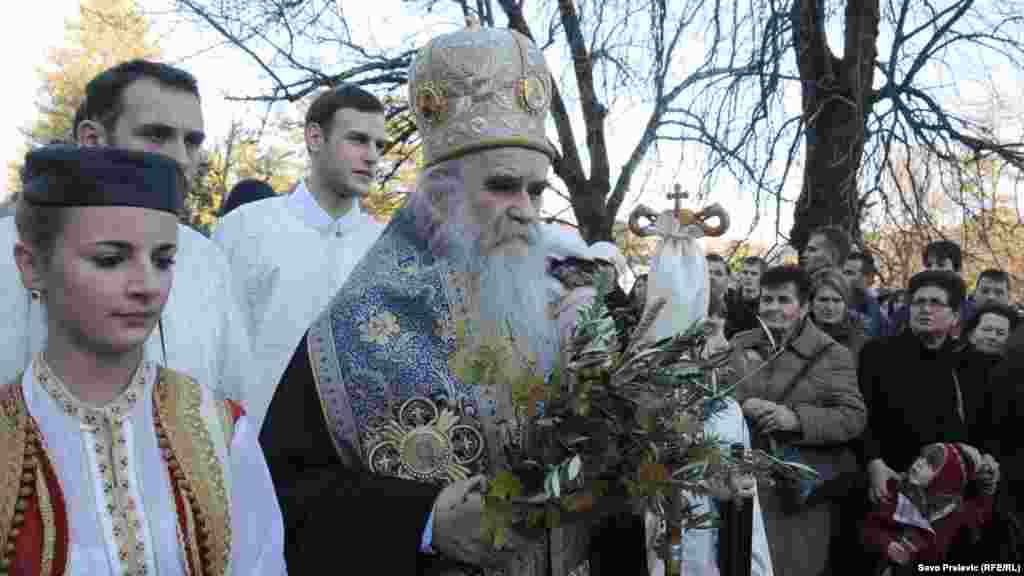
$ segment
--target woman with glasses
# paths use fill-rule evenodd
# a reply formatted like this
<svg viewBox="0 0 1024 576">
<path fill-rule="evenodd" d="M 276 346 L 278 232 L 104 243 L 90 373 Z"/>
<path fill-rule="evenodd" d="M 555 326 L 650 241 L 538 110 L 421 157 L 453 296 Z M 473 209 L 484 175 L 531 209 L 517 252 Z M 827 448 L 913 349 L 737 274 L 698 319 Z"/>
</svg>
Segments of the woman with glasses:
<svg viewBox="0 0 1024 576">
<path fill-rule="evenodd" d="M 859 363 L 859 384 L 868 408 L 868 425 L 863 437 L 863 458 L 868 474 L 868 497 L 872 502 L 887 501 L 896 497 L 887 487 L 888 480 L 900 478 L 896 471 L 909 469 L 923 445 L 941 442 L 969 442 L 967 414 L 962 383 L 957 373 L 961 356 L 950 333 L 958 323 L 958 311 L 965 295 L 965 285 L 958 275 L 946 271 L 928 270 L 917 274 L 910 279 L 907 291 L 910 312 L 908 328 L 899 335 L 868 342 L 861 351 Z M 985 469 L 979 473 L 979 482 L 990 488 L 998 481 L 998 468 L 991 456 L 987 456 Z"/>
</svg>

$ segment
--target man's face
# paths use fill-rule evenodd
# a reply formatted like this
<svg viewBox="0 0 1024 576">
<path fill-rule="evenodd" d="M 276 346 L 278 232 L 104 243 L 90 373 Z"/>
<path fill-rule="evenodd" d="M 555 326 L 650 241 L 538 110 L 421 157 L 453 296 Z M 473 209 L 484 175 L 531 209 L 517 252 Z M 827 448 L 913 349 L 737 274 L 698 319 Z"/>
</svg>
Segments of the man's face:
<svg viewBox="0 0 1024 576">
<path fill-rule="evenodd" d="M 747 301 L 755 300 L 759 296 L 760 290 L 760 280 L 762 272 L 761 266 L 757 264 L 744 264 L 740 274 L 739 280 L 742 293 L 743 299 Z"/>
<path fill-rule="evenodd" d="M 707 261 L 707 267 L 709 278 L 709 284 L 712 298 L 718 298 L 725 294 L 728 285 L 729 277 L 728 271 L 725 263 L 720 261 Z"/>
<path fill-rule="evenodd" d="M 498 250 L 508 249 L 521 252 L 528 246 L 532 228 L 536 223 L 550 165 L 547 155 L 530 149 L 509 147 L 483 151 L 469 155 L 463 159 L 463 177 L 467 198 L 466 214 L 474 228 L 479 229 L 479 248 L 482 255 L 488 255 Z"/>
<path fill-rule="evenodd" d="M 935 270 L 946 271 L 956 273 L 952 258 L 940 258 L 934 255 L 929 255 L 925 262 L 925 270 Z"/>
<path fill-rule="evenodd" d="M 845 277 L 852 288 L 861 292 L 865 291 L 867 284 L 867 278 L 863 271 L 863 261 L 858 259 L 848 259 L 845 264 L 843 272 Z"/>
<path fill-rule="evenodd" d="M 980 308 L 988 304 L 1008 305 L 1008 287 L 1006 282 L 1000 282 L 990 278 L 985 277 L 978 280 L 975 293 L 975 300 L 978 307 Z"/>
<path fill-rule="evenodd" d="M 936 286 L 925 286 L 918 289 L 910 298 L 910 327 L 915 334 L 928 334 L 938 336 L 947 336 L 955 324 L 959 313 L 953 310 L 949 304 L 949 297 L 945 290 Z"/>
<path fill-rule="evenodd" d="M 800 265 L 809 273 L 815 271 L 821 268 L 834 266 L 832 250 L 830 244 L 823 235 L 817 234 L 811 236 L 803 252 L 800 256 Z"/>
<path fill-rule="evenodd" d="M 977 326 L 972 333 L 968 335 L 968 339 L 979 351 L 989 354 L 1002 354 L 1010 332 L 1010 323 L 1008 319 L 1000 314 L 986 313 L 981 317 Z"/>
<path fill-rule="evenodd" d="M 812 306 L 813 317 L 816 323 L 820 324 L 831 325 L 839 323 L 845 318 L 846 312 L 846 303 L 838 291 L 826 286 L 819 288 L 813 297 Z"/>
<path fill-rule="evenodd" d="M 166 86 L 149 78 L 142 78 L 126 86 L 122 94 L 122 111 L 113 130 L 102 144 L 160 154 L 173 158 L 181 165 L 189 181 L 197 174 L 200 160 L 200 149 L 205 137 L 203 117 L 199 99 L 195 95 L 183 90 Z"/>
<path fill-rule="evenodd" d="M 321 143 L 312 167 L 317 171 L 320 181 L 330 190 L 341 197 L 360 197 L 367 194 L 376 176 L 376 168 L 387 139 L 384 114 L 379 112 L 364 112 L 350 108 L 343 108 L 336 111 L 332 119 L 332 124 L 328 139 Z"/>
<path fill-rule="evenodd" d="M 806 312 L 806 306 L 802 306 L 798 297 L 797 287 L 792 283 L 787 283 L 781 286 L 769 287 L 762 286 L 758 313 L 768 328 L 777 333 L 786 334 L 793 330 Z"/>
</svg>

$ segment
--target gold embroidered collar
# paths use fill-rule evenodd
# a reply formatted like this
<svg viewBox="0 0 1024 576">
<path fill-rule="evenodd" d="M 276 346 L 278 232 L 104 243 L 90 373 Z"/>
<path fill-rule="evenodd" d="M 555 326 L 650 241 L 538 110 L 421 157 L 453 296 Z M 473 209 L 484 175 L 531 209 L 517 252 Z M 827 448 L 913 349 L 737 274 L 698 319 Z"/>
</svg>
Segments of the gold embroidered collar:
<svg viewBox="0 0 1024 576">
<path fill-rule="evenodd" d="M 71 393 L 63 382 L 53 371 L 45 360 L 43 354 L 39 352 L 34 359 L 33 368 L 35 378 L 61 409 L 65 413 L 83 424 L 94 426 L 99 422 L 105 420 L 118 421 L 130 413 L 135 404 L 142 395 L 145 385 L 147 375 L 153 371 L 152 362 L 143 361 L 135 371 L 127 388 L 112 401 L 101 407 L 95 406 L 81 401 Z"/>
</svg>

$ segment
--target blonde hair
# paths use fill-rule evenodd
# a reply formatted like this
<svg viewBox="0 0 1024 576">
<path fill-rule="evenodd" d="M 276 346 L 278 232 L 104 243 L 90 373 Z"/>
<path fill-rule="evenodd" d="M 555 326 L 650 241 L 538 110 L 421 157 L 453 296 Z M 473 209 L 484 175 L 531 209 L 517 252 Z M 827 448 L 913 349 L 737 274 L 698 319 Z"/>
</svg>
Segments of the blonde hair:
<svg viewBox="0 0 1024 576">
<path fill-rule="evenodd" d="M 817 293 L 823 288 L 830 288 L 836 291 L 843 299 L 845 303 L 850 304 L 850 292 L 848 283 L 844 275 L 836 268 L 827 267 L 816 271 L 812 276 L 812 286 L 810 296 L 812 301 L 816 297 Z"/>
</svg>

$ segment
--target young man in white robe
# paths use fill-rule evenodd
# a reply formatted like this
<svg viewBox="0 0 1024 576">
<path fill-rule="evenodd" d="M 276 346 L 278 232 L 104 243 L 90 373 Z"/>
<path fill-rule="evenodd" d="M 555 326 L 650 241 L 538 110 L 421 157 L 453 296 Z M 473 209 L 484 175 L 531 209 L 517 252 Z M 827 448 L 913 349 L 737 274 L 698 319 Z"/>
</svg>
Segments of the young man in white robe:
<svg viewBox="0 0 1024 576">
<path fill-rule="evenodd" d="M 239 207 L 221 220 L 213 236 L 228 256 L 235 285 L 240 289 L 254 351 L 261 364 L 261 374 L 249 399 L 251 414 L 261 422 L 285 367 L 304 332 L 344 283 L 353 268 L 379 236 L 384 227 L 361 209 L 359 199 L 369 193 L 386 140 L 384 106 L 376 97 L 356 86 L 345 84 L 318 95 L 306 115 L 305 140 L 310 159 L 309 174 L 290 194 Z"/>
<path fill-rule="evenodd" d="M 194 229 L 179 223 L 176 284 L 159 323 L 146 342 L 147 354 L 167 366 L 188 374 L 227 397 L 246 402 L 253 367 L 251 347 L 235 291 L 231 286 L 226 259 L 216 245 Z M 160 63 L 138 60 L 118 64 L 95 77 L 86 87 L 86 98 L 76 117 L 75 136 L 79 146 L 107 146 L 163 154 L 177 161 L 190 182 L 198 169 L 204 127 L 197 82 L 188 72 Z M 17 236 L 14 218 L 1 218 L 0 223 L 0 249 L 9 256 L 0 259 L 0 343 L 0 384 L 12 381 L 35 353 L 46 345 L 46 308 L 39 299 L 34 299 L 20 281 L 12 255 Z"/>
</svg>

